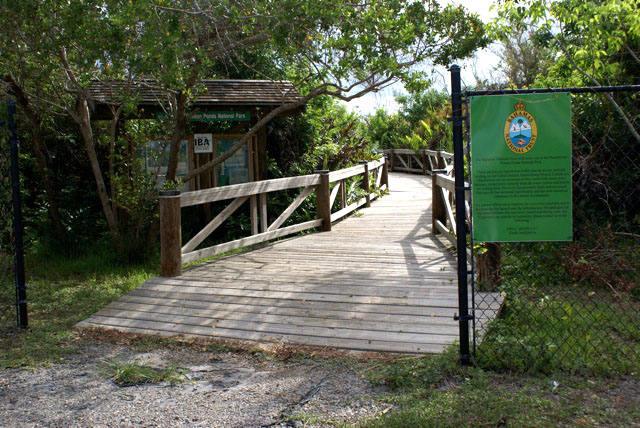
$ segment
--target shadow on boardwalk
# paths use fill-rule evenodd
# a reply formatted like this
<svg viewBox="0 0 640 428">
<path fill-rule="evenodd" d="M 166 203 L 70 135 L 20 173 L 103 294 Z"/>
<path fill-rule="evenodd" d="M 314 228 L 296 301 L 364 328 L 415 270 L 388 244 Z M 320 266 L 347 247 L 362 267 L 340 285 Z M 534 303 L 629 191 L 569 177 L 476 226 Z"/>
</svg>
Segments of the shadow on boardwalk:
<svg viewBox="0 0 640 428">
<path fill-rule="evenodd" d="M 401 174 L 390 174 L 390 193 L 356 215 L 335 224 L 331 232 L 315 233 L 284 240 L 253 251 L 198 265 L 176 278 L 153 278 L 78 325 L 82 327 L 102 327 L 166 335 L 192 335 L 237 340 L 263 341 L 367 351 L 415 353 L 438 353 L 458 338 L 458 328 L 452 317 L 457 310 L 456 258 L 431 231 L 431 178 Z"/>
</svg>

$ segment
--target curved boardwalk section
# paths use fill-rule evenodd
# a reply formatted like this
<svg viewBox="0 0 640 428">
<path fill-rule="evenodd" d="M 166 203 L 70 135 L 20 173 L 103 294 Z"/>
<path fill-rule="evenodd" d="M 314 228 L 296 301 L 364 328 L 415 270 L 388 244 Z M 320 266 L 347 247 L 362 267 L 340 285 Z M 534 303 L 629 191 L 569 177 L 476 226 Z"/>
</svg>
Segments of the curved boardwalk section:
<svg viewBox="0 0 640 428">
<path fill-rule="evenodd" d="M 154 334 L 191 335 L 236 340 L 263 341 L 367 351 L 414 353 L 438 353 L 458 338 L 458 328 L 453 316 L 457 309 L 456 258 L 431 231 L 431 178 L 416 175 L 390 174 L 390 193 L 355 215 L 334 225 L 332 232 L 319 232 L 277 242 L 256 250 L 231 256 L 191 268 L 177 278 L 153 278 L 78 325 L 82 327 L 102 327 Z"/>
</svg>

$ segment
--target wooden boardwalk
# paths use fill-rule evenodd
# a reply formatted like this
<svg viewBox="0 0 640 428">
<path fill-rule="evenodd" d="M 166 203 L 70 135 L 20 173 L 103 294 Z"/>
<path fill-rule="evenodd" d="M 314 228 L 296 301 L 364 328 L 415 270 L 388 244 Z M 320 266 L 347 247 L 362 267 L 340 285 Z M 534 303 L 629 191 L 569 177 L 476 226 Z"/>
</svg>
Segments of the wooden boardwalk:
<svg viewBox="0 0 640 428">
<path fill-rule="evenodd" d="M 192 267 L 176 278 L 153 278 L 78 325 L 82 327 L 102 327 L 154 334 L 200 336 L 236 340 L 262 341 L 367 351 L 414 353 L 438 353 L 458 338 L 458 324 L 452 318 L 457 311 L 456 260 L 446 241 L 435 237 L 431 230 L 431 179 L 427 177 L 394 173 L 389 177 L 391 192 L 357 214 L 334 225 L 331 232 L 315 233 L 288 239 L 248 252 Z"/>
</svg>

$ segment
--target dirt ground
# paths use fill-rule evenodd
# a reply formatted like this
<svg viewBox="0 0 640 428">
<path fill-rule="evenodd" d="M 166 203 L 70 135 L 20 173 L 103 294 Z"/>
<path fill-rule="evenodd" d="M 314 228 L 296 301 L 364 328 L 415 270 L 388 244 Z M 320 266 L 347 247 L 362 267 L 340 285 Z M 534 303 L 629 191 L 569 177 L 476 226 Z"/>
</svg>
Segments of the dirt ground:
<svg viewBox="0 0 640 428">
<path fill-rule="evenodd" d="M 313 353 L 297 354 L 286 352 L 221 350 L 198 344 L 142 350 L 138 347 L 106 341 L 97 342 L 85 339 L 73 344 L 78 352 L 70 355 L 65 363 L 25 370 L 11 369 L 0 372 L 0 425 L 8 427 L 111 427 L 115 426 L 202 427 L 307 427 L 355 424 L 391 409 L 382 398 L 385 391 L 371 387 L 362 374 L 372 367 L 371 361 L 355 360 L 342 356 L 329 358 Z M 112 361 L 137 362 L 160 369 L 175 364 L 184 381 L 172 384 L 168 382 L 121 387 L 106 377 L 105 367 Z"/>
</svg>

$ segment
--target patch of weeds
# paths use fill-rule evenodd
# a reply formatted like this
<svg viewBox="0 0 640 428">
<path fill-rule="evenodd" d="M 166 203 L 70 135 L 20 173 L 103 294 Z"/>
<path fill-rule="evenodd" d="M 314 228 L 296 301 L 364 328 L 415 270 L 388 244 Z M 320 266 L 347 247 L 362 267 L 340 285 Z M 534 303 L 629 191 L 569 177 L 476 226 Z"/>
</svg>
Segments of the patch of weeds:
<svg viewBox="0 0 640 428">
<path fill-rule="evenodd" d="M 383 385 L 394 391 L 407 390 L 418 391 L 426 387 L 435 387 L 444 380 L 463 376 L 466 370 L 458 364 L 458 352 L 456 346 L 450 346 L 444 353 L 437 355 L 430 355 L 400 359 L 390 362 L 386 362 L 367 368 L 365 372 L 370 382 L 376 385 Z"/>
<path fill-rule="evenodd" d="M 184 381 L 184 371 L 178 368 L 174 365 L 170 365 L 164 369 L 159 369 L 135 362 L 130 362 L 108 361 L 102 368 L 105 377 L 111 380 L 120 387 L 124 387 L 147 384 L 156 384 L 164 382 L 168 382 L 172 384 Z"/>
</svg>

